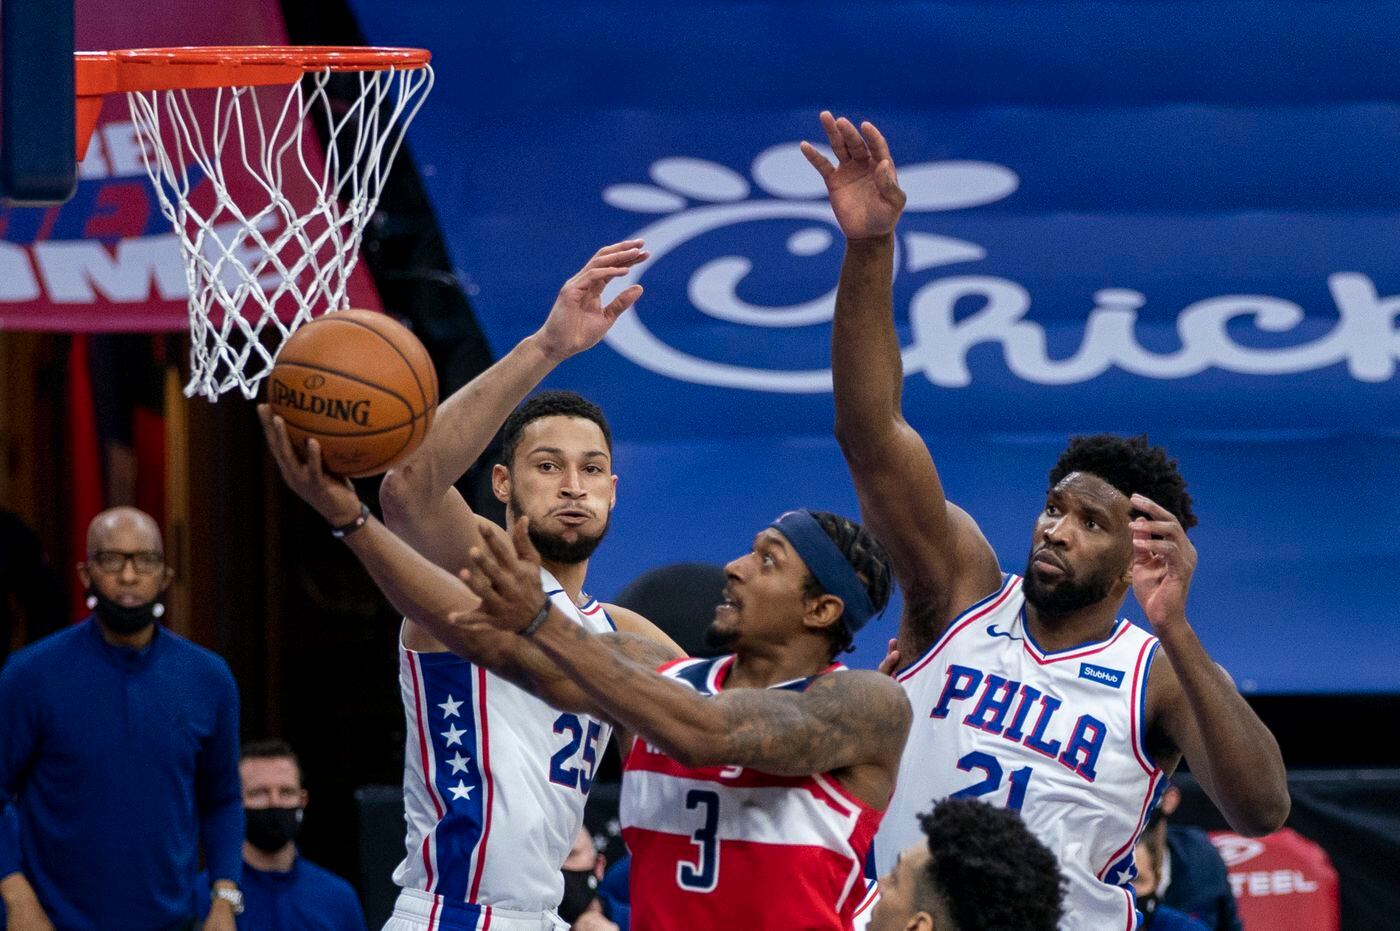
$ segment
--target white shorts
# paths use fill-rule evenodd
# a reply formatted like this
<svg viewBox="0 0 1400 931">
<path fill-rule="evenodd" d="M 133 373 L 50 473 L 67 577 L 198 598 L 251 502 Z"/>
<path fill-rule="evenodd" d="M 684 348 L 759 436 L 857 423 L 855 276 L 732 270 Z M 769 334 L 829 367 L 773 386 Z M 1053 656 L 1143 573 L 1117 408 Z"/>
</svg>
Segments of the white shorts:
<svg viewBox="0 0 1400 931">
<path fill-rule="evenodd" d="M 554 911 L 528 912 L 449 901 L 440 896 L 412 889 L 402 889 L 396 901 L 394 911 L 382 931 L 567 931 L 568 925 Z"/>
</svg>

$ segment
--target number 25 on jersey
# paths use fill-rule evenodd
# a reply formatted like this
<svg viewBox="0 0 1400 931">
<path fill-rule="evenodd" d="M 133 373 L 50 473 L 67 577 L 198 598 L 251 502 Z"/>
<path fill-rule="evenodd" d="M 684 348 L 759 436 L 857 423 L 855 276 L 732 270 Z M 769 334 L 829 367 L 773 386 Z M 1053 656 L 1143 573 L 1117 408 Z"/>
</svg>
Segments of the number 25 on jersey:
<svg viewBox="0 0 1400 931">
<path fill-rule="evenodd" d="M 553 730 L 556 735 L 564 735 L 567 741 L 550 758 L 550 782 L 588 794 L 597 766 L 598 744 L 603 724 L 593 719 L 586 725 L 576 714 L 566 713 L 560 715 L 554 723 Z"/>
</svg>

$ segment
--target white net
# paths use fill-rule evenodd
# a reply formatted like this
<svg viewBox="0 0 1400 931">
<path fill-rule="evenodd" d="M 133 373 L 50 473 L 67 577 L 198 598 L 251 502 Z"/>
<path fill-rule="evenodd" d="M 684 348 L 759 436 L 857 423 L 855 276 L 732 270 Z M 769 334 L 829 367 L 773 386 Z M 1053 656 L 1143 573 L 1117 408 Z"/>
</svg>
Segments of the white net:
<svg viewBox="0 0 1400 931">
<path fill-rule="evenodd" d="M 212 400 L 235 387 L 252 399 L 288 335 L 315 316 L 348 307 L 347 288 L 356 265 L 363 231 L 373 216 L 389 167 L 434 81 L 430 67 L 345 72 L 312 71 L 288 88 L 237 86 L 204 91 L 171 90 L 127 94 L 146 167 L 163 212 L 176 231 L 185 258 L 191 331 L 191 375 L 184 394 L 202 394 Z M 358 80 L 358 95 L 330 85 L 337 75 L 342 83 Z M 328 135 L 324 148 L 312 120 Z"/>
</svg>

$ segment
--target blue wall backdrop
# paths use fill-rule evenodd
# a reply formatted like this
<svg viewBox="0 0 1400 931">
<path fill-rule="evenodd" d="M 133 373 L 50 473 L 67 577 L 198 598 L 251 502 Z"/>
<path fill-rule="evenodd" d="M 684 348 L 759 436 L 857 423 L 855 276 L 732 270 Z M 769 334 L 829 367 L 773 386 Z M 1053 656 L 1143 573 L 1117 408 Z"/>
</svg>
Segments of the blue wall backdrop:
<svg viewBox="0 0 1400 931">
<path fill-rule="evenodd" d="M 1400 495 L 1395 488 L 1400 432 L 1400 68 L 1400 18 L 1393 3 L 1219 2 L 600 3 L 513 8 L 437 0 L 351 1 L 369 42 L 431 48 L 439 82 L 409 138 L 464 283 L 495 351 L 502 353 L 541 322 L 560 284 L 602 243 L 644 236 L 654 256 L 631 276 L 647 293 L 601 348 L 562 367 L 549 382 L 598 399 L 615 423 L 620 500 L 611 537 L 595 561 L 589 587 L 606 599 L 646 568 L 680 560 L 726 560 L 775 514 L 797 504 L 856 513 L 854 495 L 830 431 L 829 324 L 841 246 L 818 178 L 796 151 L 799 139 L 819 139 L 818 109 L 874 120 L 889 137 L 910 201 L 900 232 L 895 305 L 906 353 L 906 412 L 933 448 L 950 495 L 978 518 L 1009 570 L 1021 570 L 1050 465 L 1071 432 L 1147 432 L 1179 458 L 1197 501 L 1200 562 L 1190 613 L 1208 646 L 1247 692 L 1400 691 Z M 865 633 L 853 662 L 875 663 L 896 612 Z"/>
</svg>

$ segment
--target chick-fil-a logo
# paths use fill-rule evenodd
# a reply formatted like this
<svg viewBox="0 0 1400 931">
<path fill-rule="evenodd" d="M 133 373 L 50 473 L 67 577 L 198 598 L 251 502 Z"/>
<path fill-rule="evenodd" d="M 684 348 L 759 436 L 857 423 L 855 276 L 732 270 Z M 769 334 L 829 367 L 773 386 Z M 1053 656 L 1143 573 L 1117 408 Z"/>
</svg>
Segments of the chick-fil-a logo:
<svg viewBox="0 0 1400 931">
<path fill-rule="evenodd" d="M 958 275 L 934 279 L 918 288 L 909 305 L 912 340 L 902 351 L 906 373 L 919 372 L 939 387 L 964 387 L 973 383 L 967 353 L 980 343 L 1000 344 L 1010 373 L 1030 383 L 1061 386 L 1088 381 L 1114 367 L 1150 379 L 1180 379 L 1211 369 L 1254 375 L 1287 375 L 1344 363 L 1356 381 L 1383 382 L 1394 376 L 1400 345 L 1396 327 L 1400 296 L 1381 297 L 1370 277 L 1356 272 L 1338 272 L 1327 277 L 1339 320 L 1325 336 L 1307 343 L 1270 349 L 1241 345 L 1228 332 L 1230 322 L 1244 318 L 1260 331 L 1284 334 L 1302 324 L 1306 313 L 1294 302 L 1266 295 L 1234 294 L 1199 300 L 1177 313 L 1178 350 L 1150 352 L 1135 338 L 1138 314 L 1148 297 L 1127 287 L 1096 291 L 1079 348 L 1067 358 L 1051 358 L 1044 328 L 1026 318 L 1032 295 L 1016 281 L 989 275 Z M 651 184 L 621 183 L 604 189 L 603 201 L 619 209 L 662 216 L 631 235 L 645 239 L 651 256 L 610 287 L 610 295 L 644 278 L 648 269 L 687 242 L 736 224 L 768 220 L 810 220 L 813 224 L 789 236 L 785 248 L 796 257 L 822 254 L 839 234 L 821 180 L 792 142 L 763 151 L 751 165 L 752 182 L 725 166 L 698 158 L 666 157 L 650 165 Z M 664 342 L 644 324 L 641 313 L 623 315 L 606 338 L 616 351 L 644 368 L 690 383 L 772 392 L 811 393 L 831 390 L 830 369 L 798 370 L 754 367 L 698 357 Z M 688 277 L 689 303 L 710 317 L 746 327 L 795 327 L 828 323 L 834 312 L 835 290 L 794 306 L 758 306 L 741 299 L 736 288 L 753 269 L 752 259 L 731 254 L 705 262 Z M 975 207 L 1007 198 L 1020 184 L 1016 173 L 1001 165 L 976 161 L 938 161 L 901 167 L 900 184 L 909 196 L 905 216 Z M 945 265 L 981 260 L 987 256 L 982 246 L 954 238 L 904 229 L 897 240 L 896 274 L 914 274 Z M 957 316 L 955 306 L 976 303 L 976 311 Z M 755 185 L 769 197 L 752 197 Z"/>
</svg>

